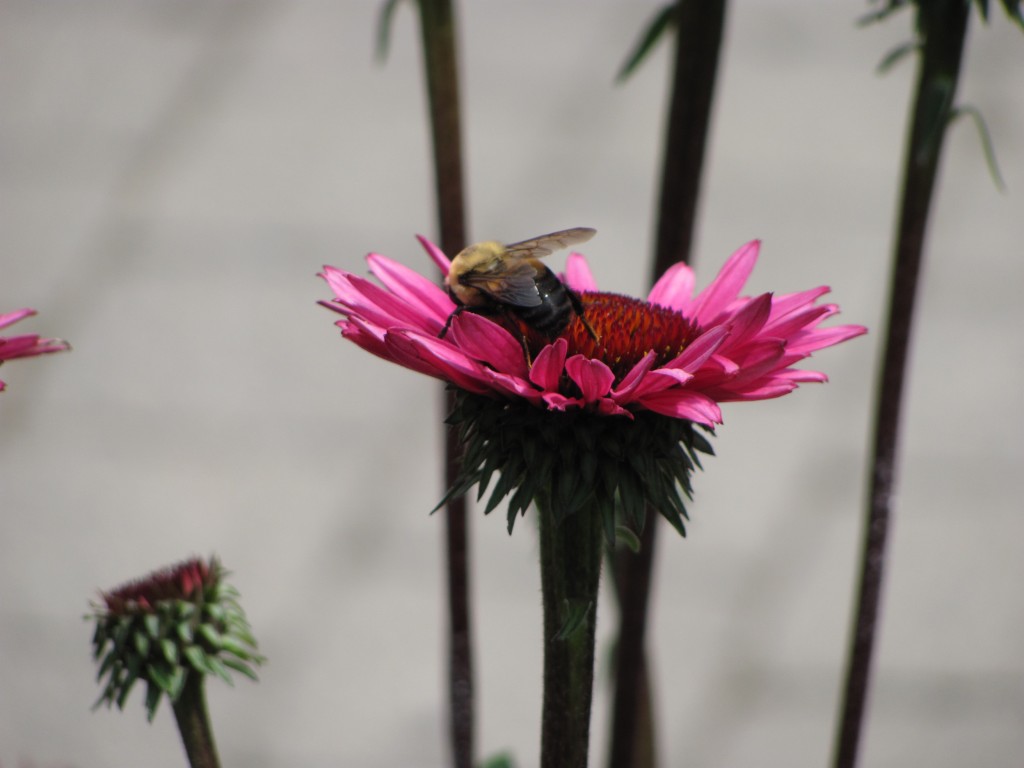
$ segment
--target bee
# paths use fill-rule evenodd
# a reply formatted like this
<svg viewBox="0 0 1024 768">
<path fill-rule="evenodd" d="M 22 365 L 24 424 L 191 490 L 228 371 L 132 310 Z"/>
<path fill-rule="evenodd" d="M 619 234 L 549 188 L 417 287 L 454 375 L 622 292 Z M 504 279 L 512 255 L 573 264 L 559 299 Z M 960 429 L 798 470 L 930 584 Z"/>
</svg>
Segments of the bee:
<svg viewBox="0 0 1024 768">
<path fill-rule="evenodd" d="M 593 339 L 598 341 L 598 336 L 584 315 L 584 308 L 578 295 L 561 281 L 540 259 L 555 251 L 590 240 L 597 233 L 595 229 L 581 227 L 559 231 L 508 245 L 493 241 L 476 243 L 459 252 L 452 261 L 445 283 L 452 299 L 458 306 L 448 318 L 439 336 L 443 338 L 449 330 L 453 318 L 467 309 L 483 314 L 507 312 L 519 318 L 524 324 L 551 339 L 560 335 L 570 323 L 575 312 Z"/>
</svg>

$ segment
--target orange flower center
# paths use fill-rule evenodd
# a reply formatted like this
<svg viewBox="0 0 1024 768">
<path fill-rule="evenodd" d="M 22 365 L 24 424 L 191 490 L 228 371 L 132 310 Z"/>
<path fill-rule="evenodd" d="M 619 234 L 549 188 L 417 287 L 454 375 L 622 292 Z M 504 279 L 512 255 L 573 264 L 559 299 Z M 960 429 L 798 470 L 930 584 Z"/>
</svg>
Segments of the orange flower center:
<svg viewBox="0 0 1024 768">
<path fill-rule="evenodd" d="M 599 338 L 595 340 L 579 317 L 575 315 L 560 336 L 568 341 L 568 357 L 581 353 L 588 358 L 600 360 L 610 367 L 618 381 L 649 352 L 654 350 L 657 355 L 655 367 L 662 365 L 678 356 L 700 331 L 679 312 L 638 299 L 613 293 L 597 292 L 584 292 L 579 294 L 586 320 Z M 509 330 L 523 338 L 533 358 L 552 340 L 511 315 L 505 315 L 512 325 Z"/>
</svg>

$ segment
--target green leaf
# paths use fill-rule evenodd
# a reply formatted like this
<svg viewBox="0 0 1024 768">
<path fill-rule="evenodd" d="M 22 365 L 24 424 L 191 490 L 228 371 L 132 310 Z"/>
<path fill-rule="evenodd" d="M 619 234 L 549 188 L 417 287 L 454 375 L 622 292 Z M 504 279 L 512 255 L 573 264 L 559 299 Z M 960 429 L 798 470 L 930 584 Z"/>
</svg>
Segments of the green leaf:
<svg viewBox="0 0 1024 768">
<path fill-rule="evenodd" d="M 686 534 L 684 522 L 678 512 L 670 507 L 665 509 L 664 507 L 659 510 L 664 518 L 672 525 L 681 536 L 685 538 Z"/>
<path fill-rule="evenodd" d="M 873 11 L 858 20 L 858 26 L 864 26 L 884 20 L 891 14 L 900 10 L 911 2 L 911 0 L 889 0 L 886 6 L 876 11 Z"/>
<path fill-rule="evenodd" d="M 152 682 L 148 685 L 145 700 L 145 707 L 147 711 L 147 721 L 152 723 L 158 708 L 162 693 L 161 688 Z"/>
<path fill-rule="evenodd" d="M 198 645 L 191 645 L 183 649 L 183 654 L 191 666 L 200 673 L 207 674 L 215 673 L 209 663 L 206 653 Z"/>
<path fill-rule="evenodd" d="M 393 20 L 395 10 L 401 0 L 385 0 L 382 6 L 380 15 L 378 19 L 376 49 L 376 54 L 378 61 L 382 63 L 386 61 L 389 49 L 391 27 Z"/>
<path fill-rule="evenodd" d="M 99 658 L 103 651 L 104 647 L 109 640 L 109 636 L 106 625 L 106 622 L 101 619 L 97 619 L 92 641 L 94 647 L 93 658 L 95 659 Z M 93 617 L 85 617 L 88 619 Z"/>
<path fill-rule="evenodd" d="M 123 649 L 126 641 L 130 635 L 133 622 L 132 617 L 128 616 L 122 616 L 117 621 L 112 637 L 115 647 L 119 650 Z"/>
<path fill-rule="evenodd" d="M 638 553 L 641 548 L 641 542 L 637 535 L 627 527 L 623 525 L 619 525 L 615 527 L 615 541 L 616 545 L 621 545 L 626 547 L 634 553 Z"/>
<path fill-rule="evenodd" d="M 237 639 L 231 636 L 226 635 L 222 637 L 221 650 L 225 652 L 246 660 L 254 660 L 258 663 L 263 659 L 255 651 L 255 649 L 237 641 Z"/>
<path fill-rule="evenodd" d="M 525 511 L 533 501 L 537 490 L 536 484 L 528 479 L 515 491 L 509 503 L 509 514 L 515 516 Z"/>
<path fill-rule="evenodd" d="M 515 768 L 515 764 L 512 756 L 508 753 L 501 753 L 487 758 L 480 764 L 478 768 Z"/>
<path fill-rule="evenodd" d="M 593 607 L 592 601 L 570 600 L 566 600 L 566 619 L 562 627 L 556 635 L 556 640 L 567 640 L 571 638 L 585 626 L 588 617 Z"/>
<path fill-rule="evenodd" d="M 180 666 L 175 666 L 171 673 L 169 693 L 172 702 L 177 702 L 184 687 L 188 674 L 187 670 Z"/>
<path fill-rule="evenodd" d="M 194 639 L 194 635 L 193 630 L 190 624 L 184 622 L 176 624 L 177 633 L 181 641 L 187 645 L 193 643 Z"/>
<path fill-rule="evenodd" d="M 120 659 L 120 657 L 116 649 L 111 649 L 105 657 L 100 665 L 95 679 L 98 681 L 118 663 Z"/>
<path fill-rule="evenodd" d="M 994 183 L 999 191 L 1005 193 L 1006 188 L 999 171 L 993 143 L 983 117 L 979 111 L 973 106 L 956 107 L 951 111 L 949 119 L 950 123 L 965 115 L 972 118 L 979 135 L 987 166 Z"/>
<path fill-rule="evenodd" d="M 179 653 L 178 646 L 174 641 L 169 638 L 164 638 L 159 642 L 162 655 L 166 661 L 173 665 L 177 665 L 179 662 Z"/>
<path fill-rule="evenodd" d="M 144 659 L 148 655 L 150 646 L 150 639 L 148 635 L 142 632 L 136 632 L 133 636 L 135 651 Z"/>
<path fill-rule="evenodd" d="M 210 602 L 205 604 L 205 611 L 206 615 L 218 623 L 222 623 L 226 620 L 227 610 L 225 606 L 219 603 Z"/>
<path fill-rule="evenodd" d="M 253 648 L 257 648 L 257 643 L 255 638 L 251 632 L 247 622 L 243 621 L 241 623 L 233 622 L 230 625 L 230 629 L 228 636 L 234 640 L 244 643 Z"/>
<path fill-rule="evenodd" d="M 690 452 L 698 451 L 707 455 L 713 456 L 715 455 L 713 447 L 709 440 L 696 430 L 691 430 L 689 441 L 692 447 Z"/>
<path fill-rule="evenodd" d="M 161 624 L 160 617 L 155 614 L 148 614 L 143 617 L 143 625 L 150 638 L 155 639 L 159 637 L 161 633 Z"/>
<path fill-rule="evenodd" d="M 233 681 L 227 667 L 221 659 L 213 655 L 207 656 L 207 660 L 214 673 L 229 685 L 233 686 Z"/>
<path fill-rule="evenodd" d="M 509 507 L 506 518 L 506 522 L 508 534 L 511 535 L 514 529 L 514 525 L 518 516 L 519 516 L 514 508 Z"/>
<path fill-rule="evenodd" d="M 663 35 L 671 28 L 675 26 L 677 19 L 677 3 L 673 2 L 657 12 L 646 28 L 617 75 L 617 81 L 621 83 L 631 76 L 652 51 Z"/>
<path fill-rule="evenodd" d="M 258 677 L 254 670 L 247 664 L 237 659 L 229 657 L 225 657 L 222 661 L 225 666 L 242 674 L 255 682 L 258 682 Z"/>
<path fill-rule="evenodd" d="M 881 62 L 877 65 L 876 70 L 879 74 L 886 74 L 899 62 L 903 60 L 907 55 L 920 49 L 921 46 L 919 41 L 908 41 L 892 49 L 883 58 Z"/>
<path fill-rule="evenodd" d="M 123 710 L 125 702 L 126 702 L 131 690 L 137 679 L 135 675 L 131 675 L 125 680 L 119 683 L 120 690 L 115 700 L 116 705 L 119 710 Z"/>
<path fill-rule="evenodd" d="M 1020 0 L 1001 0 L 1005 11 L 1011 19 L 1015 21 L 1024 29 L 1024 11 L 1022 11 Z"/>
<path fill-rule="evenodd" d="M 516 485 L 515 480 L 509 472 L 503 472 L 500 476 L 498 481 L 495 485 L 484 511 L 485 515 L 493 511 L 502 500 L 511 490 Z"/>
<path fill-rule="evenodd" d="M 173 681 L 172 670 L 168 668 L 164 668 L 159 665 L 151 664 L 147 666 L 147 678 L 165 692 L 170 693 Z"/>
<path fill-rule="evenodd" d="M 213 649 L 218 650 L 221 648 L 222 640 L 221 634 L 210 624 L 205 623 L 198 626 L 198 633 Z"/>
</svg>

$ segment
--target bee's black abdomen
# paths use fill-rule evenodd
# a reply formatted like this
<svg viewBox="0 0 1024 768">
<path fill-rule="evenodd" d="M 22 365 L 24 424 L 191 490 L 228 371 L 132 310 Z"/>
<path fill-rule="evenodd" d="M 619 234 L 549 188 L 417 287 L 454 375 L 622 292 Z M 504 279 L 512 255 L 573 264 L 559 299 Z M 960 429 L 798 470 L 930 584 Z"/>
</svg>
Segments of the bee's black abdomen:
<svg viewBox="0 0 1024 768">
<path fill-rule="evenodd" d="M 510 309 L 532 328 L 552 339 L 561 334 L 571 321 L 573 314 L 573 304 L 569 290 L 550 269 L 544 267 L 543 272 L 538 273 L 535 282 L 542 301 L 539 305 L 531 307 L 510 307 Z"/>
</svg>

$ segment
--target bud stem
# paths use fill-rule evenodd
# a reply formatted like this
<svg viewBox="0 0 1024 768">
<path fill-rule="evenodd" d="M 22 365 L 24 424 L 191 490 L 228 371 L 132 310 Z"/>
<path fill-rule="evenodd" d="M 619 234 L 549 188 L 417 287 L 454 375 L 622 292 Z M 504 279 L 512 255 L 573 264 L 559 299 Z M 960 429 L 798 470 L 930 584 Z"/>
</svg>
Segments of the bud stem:
<svg viewBox="0 0 1024 768">
<path fill-rule="evenodd" d="M 212 731 L 207 710 L 203 685 L 204 676 L 195 672 L 189 672 L 180 696 L 173 706 L 174 714 L 191 768 L 220 768 Z"/>
</svg>

